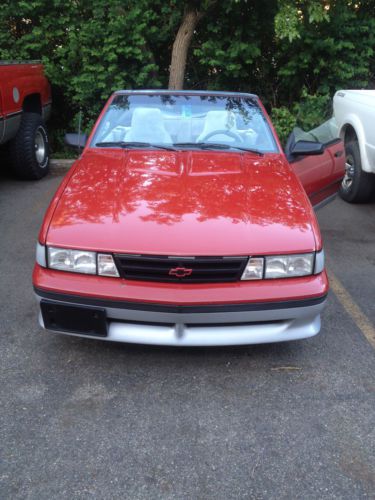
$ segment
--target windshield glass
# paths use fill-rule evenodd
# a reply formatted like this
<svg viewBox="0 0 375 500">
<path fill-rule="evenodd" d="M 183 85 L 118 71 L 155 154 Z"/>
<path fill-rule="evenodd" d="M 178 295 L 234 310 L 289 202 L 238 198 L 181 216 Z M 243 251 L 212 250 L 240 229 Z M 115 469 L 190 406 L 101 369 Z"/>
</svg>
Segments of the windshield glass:
<svg viewBox="0 0 375 500">
<path fill-rule="evenodd" d="M 264 153 L 278 151 L 273 135 L 264 116 L 255 99 L 235 96 L 154 94 L 119 94 L 114 99 L 102 118 L 90 146 L 104 147 L 108 142 L 111 147 L 126 147 L 126 143 L 133 143 L 133 146 L 151 145 L 158 146 L 177 146 L 188 149 L 204 146 L 205 150 L 223 145 L 227 148 L 250 148 Z"/>
</svg>

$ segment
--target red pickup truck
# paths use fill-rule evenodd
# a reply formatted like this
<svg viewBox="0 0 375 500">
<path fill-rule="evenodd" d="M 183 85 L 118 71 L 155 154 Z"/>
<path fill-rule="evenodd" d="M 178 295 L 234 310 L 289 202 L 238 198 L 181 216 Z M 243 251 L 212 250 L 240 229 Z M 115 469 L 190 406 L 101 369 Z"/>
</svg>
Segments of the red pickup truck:
<svg viewBox="0 0 375 500">
<path fill-rule="evenodd" d="M 299 140 L 293 133 L 283 151 L 265 109 L 256 95 L 229 92 L 159 91 L 119 91 L 111 97 L 98 120 L 82 154 L 62 182 L 48 209 L 38 239 L 33 284 L 40 306 L 40 325 L 52 331 L 116 341 L 184 346 L 246 344 L 284 341 L 311 337 L 320 331 L 320 314 L 325 304 L 328 287 L 322 240 L 313 208 L 326 203 L 338 190 L 344 174 L 344 146 L 340 138 L 325 141 Z M 71 144 L 82 145 L 82 135 L 68 137 Z"/>
<path fill-rule="evenodd" d="M 48 173 L 49 165 L 49 148 L 48 137 L 45 123 L 49 117 L 51 108 L 51 92 L 50 85 L 44 74 L 43 65 L 38 62 L 19 63 L 4 61 L 0 61 L 0 146 L 4 144 L 9 151 L 11 166 L 18 177 L 25 179 L 40 179 Z"/>
</svg>

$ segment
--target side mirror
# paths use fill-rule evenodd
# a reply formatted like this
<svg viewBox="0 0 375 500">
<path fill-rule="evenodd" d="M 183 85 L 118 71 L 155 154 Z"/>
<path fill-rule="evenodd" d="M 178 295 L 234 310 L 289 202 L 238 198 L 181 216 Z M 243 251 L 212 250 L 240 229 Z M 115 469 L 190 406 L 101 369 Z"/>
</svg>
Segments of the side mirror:
<svg viewBox="0 0 375 500">
<path fill-rule="evenodd" d="M 290 154 L 296 156 L 314 155 L 318 155 L 323 154 L 325 149 L 324 144 L 317 142 L 301 140 L 296 142 L 291 146 L 290 150 Z"/>
<path fill-rule="evenodd" d="M 73 133 L 67 133 L 64 138 L 64 141 L 68 146 L 79 149 L 79 150 L 84 148 L 86 144 L 88 138 L 86 134 L 82 133 L 83 134 Z"/>
</svg>

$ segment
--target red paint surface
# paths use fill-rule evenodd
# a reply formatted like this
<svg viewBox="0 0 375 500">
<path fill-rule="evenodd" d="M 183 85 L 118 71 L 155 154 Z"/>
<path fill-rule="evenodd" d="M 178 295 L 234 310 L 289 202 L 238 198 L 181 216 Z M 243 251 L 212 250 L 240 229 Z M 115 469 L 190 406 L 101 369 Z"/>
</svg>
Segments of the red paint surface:
<svg viewBox="0 0 375 500">
<path fill-rule="evenodd" d="M 145 302 L 154 302 L 164 304 L 184 305 L 199 304 L 230 304 L 252 302 L 267 302 L 320 297 L 328 292 L 328 280 L 325 272 L 315 276 L 289 279 L 265 280 L 247 282 L 204 284 L 188 284 L 144 282 L 85 275 L 48 270 L 36 265 L 34 269 L 33 278 L 34 285 L 46 291 L 65 293 L 80 296 L 117 300 Z"/>
<path fill-rule="evenodd" d="M 22 110 L 23 101 L 26 96 L 33 94 L 39 94 L 41 101 L 41 105 L 43 106 L 51 102 L 51 90 L 48 81 L 44 75 L 43 64 L 12 64 L 0 66 L 0 116 L 7 116 L 8 114 L 15 113 Z M 19 101 L 15 102 L 13 96 L 13 91 L 14 87 L 18 89 L 20 96 Z"/>
<path fill-rule="evenodd" d="M 343 148 L 342 142 L 329 146 L 324 155 L 305 157 L 290 165 L 282 152 L 266 154 L 262 157 L 249 153 L 213 151 L 178 151 L 105 149 L 86 147 L 82 155 L 64 179 L 56 193 L 47 212 L 39 236 L 39 241 L 46 245 L 110 252 L 163 255 L 210 256 L 286 254 L 316 251 L 322 248 L 321 235 L 311 203 L 318 203 L 337 190 L 339 181 L 344 173 L 344 158 L 335 158 L 334 153 Z M 45 290 L 101 298 L 177 304 L 257 302 L 300 299 L 320 296 L 328 292 L 328 282 L 325 272 L 319 275 L 299 278 L 216 284 L 153 283 L 75 274 L 44 269 L 36 265 L 33 277 L 34 286 Z"/>
<path fill-rule="evenodd" d="M 345 165 L 344 145 L 341 140 L 331 145 L 328 145 L 322 155 L 304 157 L 296 161 L 291 164 L 293 170 L 301 182 L 313 205 L 317 204 L 338 191 L 342 179 L 344 175 Z M 335 156 L 336 153 L 343 153 L 339 156 Z"/>
<path fill-rule="evenodd" d="M 271 154 L 260 157 L 250 154 L 186 151 L 181 152 L 104 150 L 97 148 L 86 152 L 72 174 L 58 203 L 52 201 L 55 206 L 46 241 L 48 245 L 114 252 L 150 254 L 183 255 L 257 255 L 314 251 L 319 234 L 316 230 L 314 213 L 299 182 L 282 156 L 278 154 Z"/>
</svg>

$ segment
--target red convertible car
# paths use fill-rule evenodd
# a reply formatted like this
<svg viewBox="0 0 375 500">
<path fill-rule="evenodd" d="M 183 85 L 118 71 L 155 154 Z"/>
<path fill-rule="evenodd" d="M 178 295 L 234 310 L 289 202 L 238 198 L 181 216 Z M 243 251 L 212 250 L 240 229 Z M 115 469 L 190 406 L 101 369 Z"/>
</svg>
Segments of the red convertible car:
<svg viewBox="0 0 375 500">
<path fill-rule="evenodd" d="M 308 141 L 293 133 L 283 151 L 262 103 L 257 96 L 244 93 L 184 91 L 120 91 L 111 96 L 88 139 L 70 133 L 67 139 L 71 145 L 84 145 L 84 150 L 62 182 L 49 206 L 39 235 L 33 281 L 40 308 L 39 320 L 42 327 L 56 332 L 114 341 L 183 346 L 234 345 L 286 341 L 310 337 L 320 331 L 320 314 L 325 305 L 328 289 L 322 241 L 313 207 L 324 204 L 336 194 L 344 174 L 343 143 L 338 139 L 317 142 L 311 134 Z"/>
</svg>

